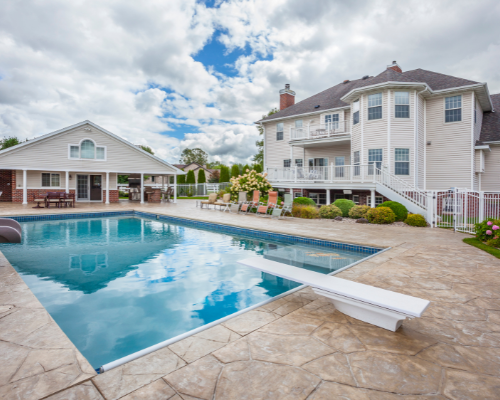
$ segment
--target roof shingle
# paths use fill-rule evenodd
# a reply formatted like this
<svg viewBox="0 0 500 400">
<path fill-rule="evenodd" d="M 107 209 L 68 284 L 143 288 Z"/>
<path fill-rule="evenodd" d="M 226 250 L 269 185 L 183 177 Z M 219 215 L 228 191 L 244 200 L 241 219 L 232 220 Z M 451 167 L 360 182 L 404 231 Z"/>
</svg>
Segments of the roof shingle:
<svg viewBox="0 0 500 400">
<path fill-rule="evenodd" d="M 481 132 L 480 137 L 480 142 L 500 141 L 500 112 L 485 112 L 483 115 L 483 119 Z M 493 106 L 494 110 L 500 110 L 500 94 L 495 94 L 490 96 Z"/>
</svg>

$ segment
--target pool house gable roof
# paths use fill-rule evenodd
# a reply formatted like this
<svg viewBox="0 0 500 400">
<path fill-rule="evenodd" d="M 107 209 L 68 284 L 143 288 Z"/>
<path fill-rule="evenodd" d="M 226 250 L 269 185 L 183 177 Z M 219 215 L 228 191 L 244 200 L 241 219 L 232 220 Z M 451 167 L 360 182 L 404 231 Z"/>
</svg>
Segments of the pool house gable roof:
<svg viewBox="0 0 500 400">
<path fill-rule="evenodd" d="M 87 126 L 94 129 L 96 132 L 89 131 L 87 136 L 91 139 L 97 133 L 103 135 L 107 136 L 112 139 L 113 146 L 115 142 L 117 146 L 125 146 L 130 154 L 130 149 L 140 158 L 145 157 L 150 165 L 155 165 L 163 170 L 168 170 L 164 173 L 175 174 L 185 174 L 185 172 L 166 161 L 145 151 L 138 146 L 107 130 L 88 120 L 81 122 L 50 133 L 45 134 L 12 147 L 0 151 L 0 162 L 6 164 L 12 162 L 12 156 L 20 156 L 26 151 L 31 151 L 35 149 L 39 146 L 53 140 L 75 132 L 80 128 Z M 5 165 L 6 168 L 11 168 L 11 165 Z M 23 167 L 17 165 L 17 169 Z M 79 143 L 70 143 L 74 145 Z"/>
</svg>

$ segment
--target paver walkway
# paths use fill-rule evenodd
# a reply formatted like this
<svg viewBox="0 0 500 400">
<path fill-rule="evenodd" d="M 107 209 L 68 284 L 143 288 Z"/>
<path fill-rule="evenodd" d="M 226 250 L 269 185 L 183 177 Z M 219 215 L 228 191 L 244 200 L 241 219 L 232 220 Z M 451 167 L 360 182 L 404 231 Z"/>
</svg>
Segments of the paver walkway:
<svg viewBox="0 0 500 400">
<path fill-rule="evenodd" d="M 48 399 L 169 399 L 176 400 L 297 399 L 320 400 L 332 399 L 371 400 L 403 398 L 408 400 L 441 399 L 500 399 L 500 260 L 461 242 L 464 235 L 443 230 L 344 224 L 330 221 L 277 220 L 195 209 L 193 201 L 181 201 L 176 205 L 89 205 L 78 210 L 138 209 L 260 229 L 348 242 L 392 247 L 392 249 L 340 273 L 339 277 L 431 300 L 431 305 L 422 318 L 406 321 L 396 334 L 348 317 L 336 311 L 333 305 L 307 288 L 231 319 L 226 322 L 98 376 L 91 374 L 88 365 L 75 348 L 65 354 L 63 345 L 43 342 L 43 338 L 51 335 L 35 333 L 49 328 L 56 332 L 60 331 L 6 261 L 0 259 L 0 307 L 16 307 L 0 309 L 0 347 L 18 346 L 10 358 L 0 349 L 0 398 Z M 0 215 L 40 212 L 13 205 L 0 206 Z M 29 319 L 20 313 L 37 310 L 37 318 Z M 65 344 L 65 335 L 56 342 Z M 44 345 L 52 350 L 39 352 Z M 29 342 L 17 337 L 32 337 Z"/>
</svg>

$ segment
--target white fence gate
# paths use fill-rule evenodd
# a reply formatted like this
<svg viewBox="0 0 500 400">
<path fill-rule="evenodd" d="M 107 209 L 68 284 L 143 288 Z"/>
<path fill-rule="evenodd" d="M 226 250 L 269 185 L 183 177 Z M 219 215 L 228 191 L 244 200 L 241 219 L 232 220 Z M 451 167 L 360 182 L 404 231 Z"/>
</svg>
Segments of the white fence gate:
<svg viewBox="0 0 500 400">
<path fill-rule="evenodd" d="M 430 221 L 433 227 L 453 228 L 454 230 L 473 234 L 475 232 L 475 224 L 483 221 L 488 218 L 500 219 L 500 192 L 483 192 L 467 190 L 467 189 L 454 188 L 446 191 L 433 191 L 432 221 Z"/>
</svg>

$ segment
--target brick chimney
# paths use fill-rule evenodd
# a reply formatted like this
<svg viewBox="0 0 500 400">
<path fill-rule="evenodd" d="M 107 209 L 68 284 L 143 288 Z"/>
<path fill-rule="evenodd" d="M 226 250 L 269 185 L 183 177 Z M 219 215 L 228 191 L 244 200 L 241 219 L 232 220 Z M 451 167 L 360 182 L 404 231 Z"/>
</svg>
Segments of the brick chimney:
<svg viewBox="0 0 500 400">
<path fill-rule="evenodd" d="M 393 60 L 392 64 L 387 66 L 387 69 L 391 69 L 397 72 L 402 73 L 402 69 L 400 67 L 395 60 L 394 62 Z"/>
<path fill-rule="evenodd" d="M 281 89 L 279 93 L 280 93 L 280 111 L 285 109 L 295 104 L 295 92 L 290 89 L 290 84 L 285 84 L 285 89 Z"/>
</svg>

